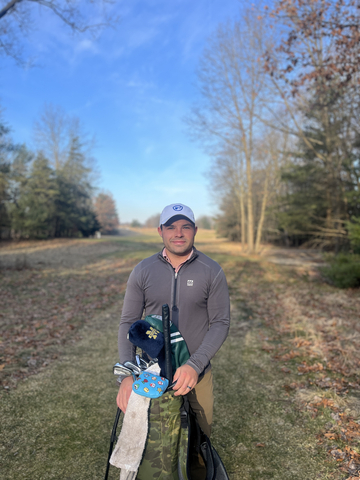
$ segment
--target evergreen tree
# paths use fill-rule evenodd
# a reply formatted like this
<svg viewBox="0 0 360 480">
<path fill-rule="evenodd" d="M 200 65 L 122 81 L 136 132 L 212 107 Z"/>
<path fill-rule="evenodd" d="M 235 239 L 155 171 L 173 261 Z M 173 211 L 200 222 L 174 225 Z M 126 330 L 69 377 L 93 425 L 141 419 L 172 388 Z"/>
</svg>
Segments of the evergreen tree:
<svg viewBox="0 0 360 480">
<path fill-rule="evenodd" d="M 4 125 L 0 124 L 0 239 L 2 235 L 2 231 L 9 228 L 10 224 L 9 218 L 6 206 L 6 203 L 8 195 L 8 189 L 10 169 L 10 162 L 8 161 L 7 154 L 9 150 L 9 145 L 6 139 L 6 135 L 8 131 Z"/>
<path fill-rule="evenodd" d="M 55 202 L 56 209 L 55 220 L 55 237 L 83 236 L 87 236 L 91 235 L 100 228 L 91 199 L 93 189 L 90 182 L 89 177 L 91 169 L 86 166 L 86 157 L 83 151 L 81 143 L 78 136 L 71 136 L 68 154 L 66 160 L 60 169 L 56 171 L 57 194 Z"/>
<path fill-rule="evenodd" d="M 19 151 L 19 147 L 13 143 L 9 135 L 9 128 L 4 125 L 0 120 L 0 239 L 3 237 L 10 238 L 11 222 L 11 216 L 9 210 L 9 206 L 11 199 L 12 171 L 12 167 L 13 157 L 17 155 Z"/>
<path fill-rule="evenodd" d="M 55 200 L 55 229 L 54 236 L 59 237 L 84 236 L 86 237 L 95 233 L 100 227 L 93 209 L 90 196 L 79 184 L 73 182 L 61 173 L 56 176 L 57 194 Z"/>
<path fill-rule="evenodd" d="M 14 146 L 9 137 L 9 129 L 0 122 L 0 238 L 45 238 L 54 237 L 87 236 L 91 235 L 100 228 L 92 202 L 93 188 L 91 181 L 92 170 L 89 165 L 91 144 L 84 135 L 80 138 L 81 131 L 77 119 L 70 120 L 64 116 L 59 116 L 56 112 L 54 117 L 46 118 L 48 129 L 43 129 L 44 135 L 57 133 L 59 138 L 49 137 L 49 146 L 56 146 L 61 143 L 61 157 L 56 162 L 54 158 L 48 158 L 41 149 L 34 161 L 32 153 L 27 150 L 25 146 Z M 66 130 L 67 136 L 62 135 L 62 131 L 58 124 L 63 128 L 65 120 L 69 120 L 69 124 Z"/>
<path fill-rule="evenodd" d="M 219 204 L 220 215 L 216 219 L 216 229 L 219 234 L 228 238 L 232 241 L 241 241 L 241 214 L 239 204 L 237 200 L 237 196 L 233 189 L 222 196 L 220 206 Z"/>
<path fill-rule="evenodd" d="M 305 118 L 304 138 L 308 141 L 299 140 L 298 145 L 298 151 L 293 156 L 293 161 L 282 171 L 282 178 L 287 186 L 287 194 L 281 198 L 278 218 L 280 229 L 288 234 L 295 245 L 310 240 L 313 245 L 337 250 L 348 241 L 344 223 L 349 220 L 351 215 L 359 216 L 360 210 L 358 199 L 359 173 L 359 152 L 355 136 L 351 131 L 352 119 L 349 114 L 350 110 L 346 97 L 337 93 L 326 92 L 326 98 L 324 93 L 321 103 L 316 97 L 309 103 Z"/>
<path fill-rule="evenodd" d="M 55 198 L 58 193 L 55 179 L 55 175 L 49 164 L 48 160 L 40 153 L 35 159 L 32 164 L 29 176 L 23 183 L 20 188 L 20 193 L 18 201 L 18 208 L 14 209 L 12 225 L 15 230 L 17 235 L 26 238 L 46 238 L 54 236 L 55 202 Z"/>
</svg>

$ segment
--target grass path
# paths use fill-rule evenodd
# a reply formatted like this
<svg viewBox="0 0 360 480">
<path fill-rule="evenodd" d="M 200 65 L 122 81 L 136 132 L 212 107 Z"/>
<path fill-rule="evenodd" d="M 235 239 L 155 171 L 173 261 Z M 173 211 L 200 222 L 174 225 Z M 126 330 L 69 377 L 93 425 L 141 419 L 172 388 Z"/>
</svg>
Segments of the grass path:
<svg viewBox="0 0 360 480">
<path fill-rule="evenodd" d="M 31 480 L 59 479 L 64 480 L 100 479 L 104 476 L 111 429 L 116 410 L 115 399 L 117 389 L 111 369 L 117 357 L 116 335 L 119 319 L 120 304 L 103 314 L 97 317 L 90 326 L 85 326 L 82 330 L 83 339 L 77 345 L 66 348 L 60 362 L 54 364 L 41 373 L 26 380 L 1 400 L 1 478 L 8 480 L 16 479 Z"/>
<path fill-rule="evenodd" d="M 327 452 L 328 448 L 319 442 L 319 433 L 329 418 L 330 412 L 314 417 L 312 410 L 308 415 L 299 407 L 298 390 L 290 391 L 283 384 L 298 379 L 295 364 L 288 364 L 290 373 L 284 374 L 283 365 L 264 349 L 264 340 L 269 346 L 276 335 L 276 328 L 255 310 L 264 308 L 264 303 L 275 295 L 273 289 L 308 285 L 292 272 L 279 266 L 267 266 L 261 261 L 238 256 L 238 246 L 224 242 L 206 233 L 198 239 L 198 247 L 220 262 L 227 273 L 232 299 L 232 323 L 230 335 L 213 362 L 215 381 L 215 420 L 212 439 L 224 462 L 231 480 L 260 480 L 265 479 L 292 480 L 339 479 L 352 477 L 338 470 L 337 462 Z M 1 478 L 29 480 L 93 480 L 103 478 L 113 421 L 116 409 L 115 402 L 117 387 L 110 369 L 117 358 L 116 334 L 120 315 L 122 296 L 112 306 L 104 307 L 76 332 L 81 341 L 63 346 L 59 358 L 37 374 L 20 382 L 17 388 L 2 396 L 0 420 L 1 438 L 0 448 Z M 87 271 L 107 271 L 112 264 L 126 260 L 129 269 L 129 258 L 135 262 L 157 248 L 157 238 L 116 239 L 121 248 L 100 258 L 101 270 L 97 262 L 87 265 Z M 310 284 L 309 289 L 317 288 L 326 294 L 328 287 Z M 118 478 L 118 470 L 111 466 L 110 479 Z"/>
<path fill-rule="evenodd" d="M 242 339 L 234 332 L 228 339 L 214 363 L 214 372 L 216 380 L 216 402 L 213 441 L 227 467 L 231 480 L 257 480 L 261 479 L 294 480 L 334 479 L 335 467 L 326 459 L 326 451 L 316 445 L 315 430 L 294 406 L 292 399 L 285 395 L 282 378 L 277 367 L 271 361 L 265 352 L 261 353 L 257 328 L 251 328 Z"/>
<path fill-rule="evenodd" d="M 116 305 L 104 315 L 98 316 L 92 325 L 84 327 L 81 332 L 84 338 L 75 346 L 67 347 L 61 361 L 38 375 L 29 378 L 2 400 L 1 427 L 2 435 L 1 455 L 2 459 L 1 472 L 4 479 L 44 480 L 48 479 L 77 480 L 95 480 L 103 477 L 115 409 L 114 399 L 117 389 L 110 369 L 116 358 L 116 334 L 120 305 Z M 232 333 L 214 362 L 216 393 L 215 419 L 213 441 L 225 463 L 231 480 L 268 478 L 305 480 L 333 478 L 327 474 L 332 470 L 325 461 L 325 452 L 317 447 L 301 416 L 293 410 L 291 401 L 284 395 L 281 386 L 282 381 L 273 365 L 269 364 L 266 352 L 260 356 L 256 330 L 250 329 L 245 336 Z M 112 466 L 110 479 L 118 478 L 118 471 Z"/>
</svg>

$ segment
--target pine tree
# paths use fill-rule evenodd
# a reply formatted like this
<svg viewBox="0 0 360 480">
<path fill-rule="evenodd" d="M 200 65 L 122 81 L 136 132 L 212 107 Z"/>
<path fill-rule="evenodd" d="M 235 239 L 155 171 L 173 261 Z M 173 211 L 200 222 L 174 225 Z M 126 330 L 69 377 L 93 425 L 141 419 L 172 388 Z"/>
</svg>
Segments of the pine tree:
<svg viewBox="0 0 360 480">
<path fill-rule="evenodd" d="M 92 188 L 89 178 L 91 169 L 86 166 L 86 158 L 79 139 L 77 136 L 71 136 L 69 148 L 66 160 L 60 169 L 56 171 L 57 194 L 55 202 L 56 209 L 55 232 L 55 237 L 84 236 L 89 236 L 100 228 L 91 200 Z"/>
<path fill-rule="evenodd" d="M 46 238 L 54 236 L 55 220 L 55 198 L 58 193 L 55 179 L 55 175 L 49 164 L 48 160 L 40 153 L 35 159 L 32 164 L 29 176 L 24 182 L 20 189 L 20 193 L 18 201 L 18 207 L 13 213 L 13 220 L 12 225 L 18 236 L 29 238 Z"/>
<path fill-rule="evenodd" d="M 351 118 L 349 118 L 349 106 L 345 95 L 341 96 L 338 91 L 333 94 L 329 91 L 324 93 L 321 103 L 316 96 L 309 102 L 305 117 L 304 137 L 307 141 L 299 140 L 298 145 L 298 150 L 293 156 L 293 161 L 283 170 L 282 179 L 287 185 L 287 193 L 280 201 L 281 208 L 278 216 L 280 228 L 290 236 L 295 244 L 310 240 L 311 244 L 318 246 L 337 250 L 348 242 L 347 233 L 344 227 L 351 215 L 360 216 L 360 207 L 357 196 L 360 174 L 358 163 L 359 151 L 355 137 L 351 132 Z"/>
<path fill-rule="evenodd" d="M 14 147 L 8 137 L 9 130 L 4 124 L 0 123 L 0 240 L 4 231 L 9 231 L 10 227 L 10 220 L 7 206 L 8 196 L 9 194 L 10 168 L 11 163 L 9 158 L 9 154 L 14 148 Z"/>
</svg>

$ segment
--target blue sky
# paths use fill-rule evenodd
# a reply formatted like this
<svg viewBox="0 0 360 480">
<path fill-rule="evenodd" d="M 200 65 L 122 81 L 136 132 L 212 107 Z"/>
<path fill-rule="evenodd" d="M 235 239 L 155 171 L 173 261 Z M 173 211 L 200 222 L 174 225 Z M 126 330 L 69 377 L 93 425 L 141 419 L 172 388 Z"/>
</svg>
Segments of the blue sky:
<svg viewBox="0 0 360 480">
<path fill-rule="evenodd" d="M 152 215 L 160 212 L 166 204 L 181 202 L 192 207 L 196 216 L 216 214 L 217 210 L 210 193 L 204 172 L 209 168 L 210 160 L 199 145 L 190 140 L 184 121 L 198 95 L 195 86 L 197 64 L 207 40 L 219 23 L 238 16 L 241 3 L 236 0 L 125 0 L 114 3 L 113 14 L 121 16 L 117 29 L 105 29 L 97 40 L 87 34 L 72 36 L 55 16 L 48 13 L 36 14 L 36 28 L 26 41 L 27 52 L 36 59 L 36 66 L 28 69 L 17 66 L 11 59 L 1 59 L 0 78 L 0 102 L 5 120 L 11 128 L 13 140 L 23 142 L 32 148 L 33 123 L 47 103 L 61 106 L 66 112 L 80 118 L 86 131 L 95 135 L 97 142 L 94 152 L 99 172 L 97 186 L 112 193 L 115 198 L 121 223 L 137 219 L 142 222 Z"/>
</svg>

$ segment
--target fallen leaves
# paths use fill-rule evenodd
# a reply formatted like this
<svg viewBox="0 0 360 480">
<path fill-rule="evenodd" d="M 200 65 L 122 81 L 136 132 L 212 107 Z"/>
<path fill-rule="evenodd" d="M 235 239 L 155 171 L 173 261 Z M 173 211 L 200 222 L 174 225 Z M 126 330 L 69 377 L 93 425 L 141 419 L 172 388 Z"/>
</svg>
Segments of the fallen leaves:
<svg viewBox="0 0 360 480">
<path fill-rule="evenodd" d="M 43 270 L 5 270 L 1 272 L 0 302 L 2 306 L 2 314 L 0 318 L 1 337 L 0 344 L 1 363 L 0 368 L 0 384 L 14 388 L 19 380 L 36 373 L 56 358 L 63 345 L 80 339 L 79 330 L 84 324 L 90 322 L 94 316 L 110 307 L 122 297 L 128 276 L 136 260 L 109 259 L 93 261 L 86 265 L 75 265 L 71 269 L 60 266 L 56 268 Z"/>
<path fill-rule="evenodd" d="M 261 348 L 279 367 L 279 377 L 286 383 L 283 387 L 285 396 L 296 399 L 296 404 L 310 420 L 326 415 L 333 421 L 319 432 L 318 441 L 328 452 L 330 458 L 349 476 L 348 480 L 359 480 L 360 463 L 358 450 L 360 446 L 358 417 L 345 413 L 346 401 L 350 394 L 360 392 L 360 324 L 359 320 L 360 300 L 358 293 L 350 291 L 339 291 L 328 286 L 324 287 L 301 281 L 289 282 L 283 270 L 273 265 L 262 264 L 262 272 L 256 260 L 241 263 L 244 271 L 240 272 L 240 267 L 229 263 L 225 268 L 230 288 L 241 286 L 241 303 L 239 310 L 244 306 L 239 322 L 233 321 L 233 330 L 243 335 L 246 326 L 258 324 L 267 328 L 259 328 Z M 2 331 L 1 348 L 4 355 L 0 369 L 5 387 L 37 371 L 58 356 L 63 344 L 78 340 L 80 327 L 100 312 L 117 302 L 124 291 L 127 278 L 133 266 L 138 261 L 111 258 L 68 269 L 61 267 L 45 270 L 5 271 L 2 277 L 0 323 Z M 256 448 L 265 448 L 266 444 L 258 441 Z M 221 250 L 221 242 L 216 245 Z"/>
<path fill-rule="evenodd" d="M 360 470 L 360 460 L 359 456 L 360 442 L 359 424 L 360 420 L 359 407 L 356 418 L 346 413 L 348 405 L 347 398 L 359 394 L 360 388 L 360 324 L 359 319 L 360 297 L 356 291 L 340 291 L 334 288 L 324 288 L 299 282 L 294 286 L 280 279 L 278 283 L 267 284 L 261 288 L 248 287 L 246 294 L 248 305 L 254 313 L 254 317 L 262 320 L 268 328 L 264 334 L 260 331 L 261 349 L 269 354 L 272 360 L 284 364 L 279 366 L 280 372 L 289 376 L 290 380 L 282 387 L 288 396 L 293 395 L 299 408 L 314 420 L 329 414 L 334 421 L 333 425 L 319 433 L 318 440 L 327 450 L 331 458 L 338 463 L 340 469 L 349 475 L 351 480 L 358 478 Z M 295 382 L 292 377 L 297 374 L 301 376 L 302 382 Z"/>
<path fill-rule="evenodd" d="M 286 362 L 292 359 L 300 356 L 300 352 L 292 350 L 291 351 L 283 355 L 275 355 L 275 357 L 274 358 L 280 361 Z"/>
<path fill-rule="evenodd" d="M 351 475 L 360 475 L 360 456 L 357 451 L 354 450 L 348 446 L 343 449 L 338 448 L 329 450 L 329 454 L 333 457 L 332 458 L 338 462 L 342 462 L 341 470 Z M 346 480 L 354 480 L 360 477 L 352 476 Z"/>
<path fill-rule="evenodd" d="M 305 362 L 299 366 L 298 367 L 298 371 L 301 373 L 318 372 L 324 370 L 324 366 L 320 363 L 316 363 L 312 365 L 308 365 Z"/>
<path fill-rule="evenodd" d="M 279 369 L 284 373 L 291 373 L 291 370 L 288 368 L 284 366 L 283 366 Z"/>
<path fill-rule="evenodd" d="M 291 382 L 293 383 L 283 385 L 283 388 L 287 391 L 295 391 L 297 389 L 301 388 L 305 388 L 305 384 L 303 383 Z"/>
<path fill-rule="evenodd" d="M 267 344 L 265 344 L 262 346 L 262 350 L 263 350 L 269 353 L 274 351 L 275 350 L 275 346 Z"/>
<path fill-rule="evenodd" d="M 291 339 L 290 342 L 297 348 L 303 347 L 307 347 L 312 345 L 312 342 L 308 340 L 306 340 L 302 338 L 296 338 L 298 337 Z"/>
</svg>

